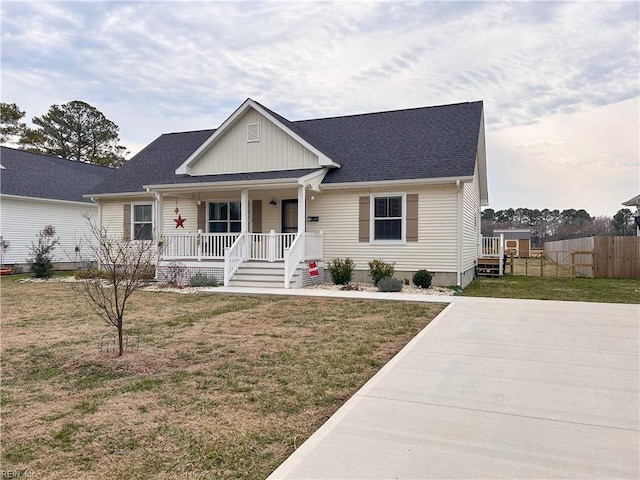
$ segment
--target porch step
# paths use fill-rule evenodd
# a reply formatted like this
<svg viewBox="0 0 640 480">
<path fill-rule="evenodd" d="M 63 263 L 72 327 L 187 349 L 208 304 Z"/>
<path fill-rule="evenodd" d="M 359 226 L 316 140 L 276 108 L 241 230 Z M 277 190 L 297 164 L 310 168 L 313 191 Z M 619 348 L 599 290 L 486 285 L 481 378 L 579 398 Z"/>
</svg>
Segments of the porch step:
<svg viewBox="0 0 640 480">
<path fill-rule="evenodd" d="M 489 258 L 479 258 L 477 265 L 477 274 L 480 276 L 500 276 L 500 264 L 501 258 L 491 257 Z"/>
<path fill-rule="evenodd" d="M 230 286 L 237 287 L 281 288 L 284 286 L 284 263 L 280 262 L 254 262 L 250 261 L 240 266 L 230 282 Z M 295 284 L 299 271 L 294 276 L 290 282 L 291 285 Z"/>
</svg>

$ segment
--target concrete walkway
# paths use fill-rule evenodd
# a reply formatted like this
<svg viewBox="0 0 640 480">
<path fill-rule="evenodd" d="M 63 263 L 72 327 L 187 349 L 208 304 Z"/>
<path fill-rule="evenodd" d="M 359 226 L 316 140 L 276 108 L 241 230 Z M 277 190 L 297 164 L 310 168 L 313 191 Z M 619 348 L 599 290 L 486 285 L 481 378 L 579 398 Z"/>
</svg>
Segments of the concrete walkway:
<svg viewBox="0 0 640 480">
<path fill-rule="evenodd" d="M 349 479 L 512 478 L 597 478 L 640 479 L 639 386 L 640 306 L 614 304 L 451 297 L 415 299 L 403 294 L 391 294 L 386 298 L 452 303 L 284 462 L 268 479 Z M 377 293 L 282 290 L 287 294 L 305 294 L 359 298 L 381 297 Z"/>
</svg>

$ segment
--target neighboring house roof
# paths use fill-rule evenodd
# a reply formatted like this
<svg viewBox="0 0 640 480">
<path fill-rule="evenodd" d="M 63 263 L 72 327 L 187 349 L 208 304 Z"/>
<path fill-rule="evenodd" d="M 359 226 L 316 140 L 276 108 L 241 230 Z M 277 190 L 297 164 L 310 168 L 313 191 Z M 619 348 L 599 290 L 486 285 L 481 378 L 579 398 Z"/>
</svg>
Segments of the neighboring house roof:
<svg viewBox="0 0 640 480">
<path fill-rule="evenodd" d="M 627 206 L 635 206 L 640 208 L 640 194 L 639 194 L 627 201 L 622 203 L 622 205 Z"/>
<path fill-rule="evenodd" d="M 163 134 L 148 145 L 131 159 L 126 162 L 117 169 L 113 177 L 85 192 L 89 194 L 103 194 L 125 192 L 144 192 L 143 185 L 176 183 L 182 180 L 186 181 L 193 177 L 180 177 L 175 175 L 174 170 L 216 131 L 212 129 L 188 132 Z"/>
<path fill-rule="evenodd" d="M 91 203 L 90 199 L 84 198 L 83 194 L 95 188 L 99 183 L 113 176 L 116 169 L 39 154 L 2 146 L 0 150 L 0 162 L 3 167 L 0 174 L 0 194 L 43 199 Z"/>
<path fill-rule="evenodd" d="M 504 239 L 530 239 L 531 231 L 530 227 L 525 229 L 493 229 L 493 235 L 496 236 L 504 233 Z"/>
<path fill-rule="evenodd" d="M 469 178 L 474 175 L 483 125 L 483 102 L 475 102 L 298 121 L 290 121 L 249 98 L 243 105 L 252 104 L 265 111 L 280 124 L 341 167 L 330 168 L 323 181 L 322 185 L 333 184 L 447 178 Z M 142 192 L 145 185 L 159 185 L 295 178 L 306 174 L 314 170 L 300 170 L 196 176 L 176 175 L 175 171 L 195 155 L 212 137 L 217 130 L 163 134 L 118 169 L 115 175 L 88 193 L 97 195 L 136 192 Z M 230 119 L 239 114 L 237 109 Z"/>
</svg>

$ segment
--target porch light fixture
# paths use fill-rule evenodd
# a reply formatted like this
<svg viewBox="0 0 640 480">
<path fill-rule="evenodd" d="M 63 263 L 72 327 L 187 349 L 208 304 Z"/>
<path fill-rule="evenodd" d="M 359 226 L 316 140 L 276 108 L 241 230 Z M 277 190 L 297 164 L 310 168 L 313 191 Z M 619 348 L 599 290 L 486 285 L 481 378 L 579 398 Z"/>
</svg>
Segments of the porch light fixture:
<svg viewBox="0 0 640 480">
<path fill-rule="evenodd" d="M 275 207 L 277 204 L 275 197 L 273 197 L 269 203 L 271 205 Z"/>
</svg>

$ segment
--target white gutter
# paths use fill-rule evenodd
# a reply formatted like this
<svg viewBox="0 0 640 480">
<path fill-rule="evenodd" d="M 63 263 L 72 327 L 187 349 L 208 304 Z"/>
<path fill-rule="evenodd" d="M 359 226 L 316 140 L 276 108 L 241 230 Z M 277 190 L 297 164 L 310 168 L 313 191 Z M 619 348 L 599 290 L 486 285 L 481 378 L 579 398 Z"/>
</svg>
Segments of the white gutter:
<svg viewBox="0 0 640 480">
<path fill-rule="evenodd" d="M 463 201 L 461 184 L 460 180 L 456 180 L 457 196 L 457 255 L 456 278 L 457 286 L 461 289 L 462 261 L 462 226 L 463 228 L 462 209 Z"/>
<path fill-rule="evenodd" d="M 90 208 L 94 206 L 89 202 L 66 200 L 62 200 L 46 198 L 24 196 L 8 194 L 0 194 L 0 198 L 11 199 L 21 201 L 31 201 L 45 203 L 72 205 L 90 207 Z M 89 196 L 83 195 L 83 198 L 90 198 Z"/>
<path fill-rule="evenodd" d="M 464 177 L 443 177 L 437 178 L 415 179 L 393 180 L 374 181 L 362 182 L 327 183 L 322 183 L 322 190 L 332 189 L 359 188 L 364 188 L 385 187 L 402 185 L 449 184 L 462 182 L 467 183 L 472 182 L 474 177 L 472 176 L 468 176 Z"/>
<path fill-rule="evenodd" d="M 118 193 L 98 194 L 86 194 L 82 196 L 85 198 L 97 199 L 108 198 L 135 197 L 141 196 L 139 197 L 145 197 L 149 195 L 147 192 L 141 191 L 135 192 L 122 192 Z"/>
<path fill-rule="evenodd" d="M 294 177 L 285 179 L 271 179 L 249 180 L 214 182 L 200 182 L 177 184 L 144 185 L 142 188 L 161 191 L 163 190 L 168 192 L 172 190 L 179 191 L 200 191 L 204 188 L 213 190 L 218 189 L 225 189 L 231 187 L 258 186 L 263 186 L 267 188 L 282 186 L 294 186 L 298 184 L 299 177 Z"/>
</svg>

